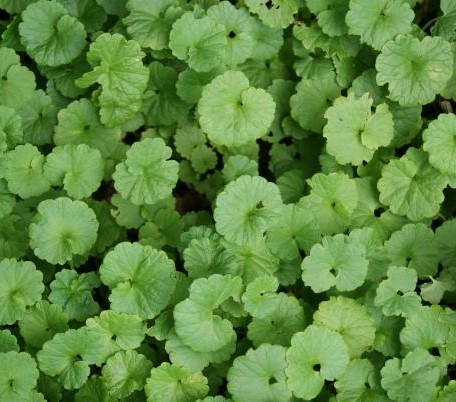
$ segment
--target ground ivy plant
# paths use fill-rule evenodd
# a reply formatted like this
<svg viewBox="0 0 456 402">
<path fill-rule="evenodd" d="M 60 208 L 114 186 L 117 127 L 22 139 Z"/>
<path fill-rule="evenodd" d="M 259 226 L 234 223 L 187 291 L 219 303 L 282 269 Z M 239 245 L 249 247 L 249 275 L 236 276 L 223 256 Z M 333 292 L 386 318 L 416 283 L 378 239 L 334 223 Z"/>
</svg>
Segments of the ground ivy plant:
<svg viewBox="0 0 456 402">
<path fill-rule="evenodd" d="M 194 402 L 284 402 L 288 401 L 375 402 L 451 402 L 456 398 L 456 1 L 445 0 L 0 0 L 0 402 Z"/>
</svg>

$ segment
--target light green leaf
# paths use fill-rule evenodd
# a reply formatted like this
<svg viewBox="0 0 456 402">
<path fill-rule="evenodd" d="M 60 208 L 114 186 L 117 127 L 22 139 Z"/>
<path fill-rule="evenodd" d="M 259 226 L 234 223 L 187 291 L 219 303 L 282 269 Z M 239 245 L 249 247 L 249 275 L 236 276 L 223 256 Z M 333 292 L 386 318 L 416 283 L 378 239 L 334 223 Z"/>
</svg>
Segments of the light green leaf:
<svg viewBox="0 0 456 402">
<path fill-rule="evenodd" d="M 204 87 L 198 104 L 199 120 L 201 127 L 211 141 L 217 145 L 231 147 L 240 146 L 256 140 L 266 134 L 274 118 L 275 105 L 271 95 L 262 89 L 251 87 L 248 78 L 240 71 L 227 71 L 214 79 Z"/>
<path fill-rule="evenodd" d="M 177 334 L 182 341 L 196 351 L 203 352 L 213 352 L 218 350 L 230 343 L 234 333 L 232 323 L 228 320 L 215 313 L 214 310 L 231 298 L 235 301 L 240 301 L 240 296 L 242 289 L 242 281 L 240 277 L 228 275 L 223 276 L 215 274 L 207 278 L 201 278 L 194 281 L 190 288 L 190 293 L 189 297 L 175 306 L 174 311 L 175 329 Z"/>
<path fill-rule="evenodd" d="M 362 41 L 375 49 L 380 50 L 385 42 L 392 39 L 399 34 L 408 34 L 412 29 L 412 22 L 415 16 L 413 11 L 407 1 L 401 0 L 351 0 L 349 4 L 349 10 L 345 18 L 346 22 L 349 27 L 349 33 L 360 36 Z"/>
<path fill-rule="evenodd" d="M 53 264 L 59 264 L 63 265 L 75 255 L 83 255 L 88 252 L 95 242 L 97 237 L 98 224 L 95 213 L 83 201 L 73 201 L 65 197 L 61 197 L 56 199 L 48 199 L 38 203 L 37 212 L 32 222 L 29 227 L 30 245 L 36 256 Z"/>
<path fill-rule="evenodd" d="M 42 271 L 37 270 L 33 262 L 29 261 L 20 261 L 5 258 L 0 263 L 0 324 L 5 325 L 10 325 L 23 318 L 26 311 L 26 306 L 31 306 L 39 301 L 44 290 Z"/>
<path fill-rule="evenodd" d="M 227 389 L 235 400 L 248 400 L 254 402 L 272 401 L 277 402 L 284 402 L 289 401 L 291 397 L 291 393 L 286 384 L 285 370 L 287 363 L 285 358 L 286 352 L 286 348 L 276 345 L 263 344 L 258 349 L 249 349 L 245 355 L 235 358 L 232 365 L 228 371 L 227 377 L 228 381 Z"/>
<path fill-rule="evenodd" d="M 234 181 L 229 183 L 217 197 L 214 212 L 214 219 L 216 223 L 217 232 L 222 235 L 229 241 L 240 245 L 244 245 L 253 243 L 261 238 L 266 230 L 271 227 L 278 218 L 281 210 L 282 202 L 279 190 L 276 185 L 268 182 L 262 177 L 241 176 Z"/>
<path fill-rule="evenodd" d="M 424 105 L 432 102 L 437 94 L 443 90 L 453 71 L 453 55 L 450 43 L 441 38 L 426 36 L 422 41 L 411 35 L 398 35 L 396 39 L 386 42 L 376 60 L 377 82 L 380 86 L 388 83 L 389 97 L 404 106 Z"/>
<path fill-rule="evenodd" d="M 440 206 L 444 199 L 443 191 L 448 183 L 448 178 L 432 167 L 428 162 L 426 153 L 422 150 L 410 147 L 404 156 L 399 159 L 392 159 L 388 164 L 383 167 L 381 177 L 377 184 L 378 189 L 380 192 L 380 202 L 390 207 L 391 212 L 402 216 L 406 216 L 413 221 L 418 221 L 424 218 L 430 218 L 438 213 Z"/>
<path fill-rule="evenodd" d="M 138 243 L 123 242 L 116 245 L 116 247 L 106 255 L 100 268 L 100 280 L 112 290 L 109 298 L 112 310 L 123 313 L 136 314 L 145 319 L 151 319 L 158 315 L 168 304 L 176 285 L 176 273 L 173 261 L 169 259 L 163 251 L 159 251 L 147 246 L 143 246 Z"/>
<path fill-rule="evenodd" d="M 107 127 L 115 127 L 125 123 L 136 115 L 141 108 L 142 98 L 148 82 L 149 72 L 142 62 L 144 55 L 136 41 L 128 41 L 120 34 L 103 33 L 91 44 L 86 58 L 93 68 L 93 70 L 85 74 L 75 82 L 80 87 L 85 88 L 97 83 L 101 85 L 101 93 L 98 99 L 101 107 L 100 114 L 101 122 Z"/>
<path fill-rule="evenodd" d="M 311 400 L 315 398 L 320 392 L 323 387 L 325 380 L 333 381 L 341 376 L 344 372 L 349 362 L 349 355 L 345 344 L 341 335 L 326 328 L 309 325 L 304 332 L 297 332 L 293 337 L 291 341 L 291 347 L 287 350 L 286 357 L 288 365 L 285 370 L 287 377 L 288 386 L 296 397 Z"/>
<path fill-rule="evenodd" d="M 207 383 L 207 378 L 200 372 L 193 372 L 187 369 L 165 362 L 158 367 L 152 369 L 150 377 L 147 381 L 145 388 L 145 392 L 147 397 L 147 402 L 192 402 L 199 398 L 204 398 L 207 394 L 209 390 Z"/>
<path fill-rule="evenodd" d="M 310 286 L 315 293 L 320 293 L 330 289 L 334 286 L 340 291 L 350 291 L 360 287 L 364 282 L 366 277 L 369 262 L 366 257 L 366 248 L 360 243 L 352 240 L 342 234 L 337 234 L 333 236 L 325 236 L 320 244 L 315 244 L 310 251 L 310 254 L 304 258 L 301 266 L 302 270 L 302 279 L 305 285 Z"/>
<path fill-rule="evenodd" d="M 338 163 L 343 164 L 361 165 L 364 162 L 369 162 L 372 158 L 376 150 L 380 147 L 386 147 L 392 141 L 394 134 L 394 128 L 393 117 L 386 104 L 377 105 L 374 112 L 372 112 L 373 105 L 373 101 L 368 94 L 364 94 L 361 98 L 356 98 L 353 94 L 349 94 L 348 97 L 340 97 L 335 100 L 333 106 L 328 109 L 325 114 L 325 118 L 328 120 L 323 129 L 323 135 L 327 140 L 326 148 L 328 153 L 334 156 Z"/>
<path fill-rule="evenodd" d="M 178 19 L 173 23 L 169 38 L 169 46 L 174 56 L 186 62 L 190 68 L 198 72 L 207 72 L 220 65 L 225 63 L 225 59 L 227 43 L 227 39 L 224 26 L 217 22 L 207 16 L 200 18 L 196 18 L 192 12 L 186 12 Z"/>
<path fill-rule="evenodd" d="M 172 151 L 161 138 L 147 139 L 134 143 L 132 147 L 127 151 L 126 160 L 118 164 L 113 175 L 114 185 L 122 197 L 136 205 L 147 204 L 153 204 L 170 196 L 173 188 L 177 182 L 178 168 L 178 163 L 170 159 Z"/>
</svg>

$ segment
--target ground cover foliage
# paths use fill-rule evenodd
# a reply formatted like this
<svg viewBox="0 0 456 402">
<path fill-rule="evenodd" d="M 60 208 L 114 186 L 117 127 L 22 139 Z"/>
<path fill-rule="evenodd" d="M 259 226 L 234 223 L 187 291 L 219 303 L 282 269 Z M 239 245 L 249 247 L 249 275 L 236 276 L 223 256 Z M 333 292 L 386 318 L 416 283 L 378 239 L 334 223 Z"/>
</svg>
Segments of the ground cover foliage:
<svg viewBox="0 0 456 402">
<path fill-rule="evenodd" d="M 440 402 L 456 400 L 456 217 L 456 65 L 456 2 L 449 0 L 238 0 L 0 0 L 0 401 L 153 402 L 229 401 Z"/>
</svg>

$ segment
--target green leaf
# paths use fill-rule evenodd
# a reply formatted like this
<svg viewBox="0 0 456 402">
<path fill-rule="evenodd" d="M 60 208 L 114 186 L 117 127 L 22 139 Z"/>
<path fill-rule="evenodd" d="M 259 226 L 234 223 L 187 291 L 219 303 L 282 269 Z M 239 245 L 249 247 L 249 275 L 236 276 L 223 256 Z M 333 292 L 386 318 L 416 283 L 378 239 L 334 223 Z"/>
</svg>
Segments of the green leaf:
<svg viewBox="0 0 456 402">
<path fill-rule="evenodd" d="M 268 182 L 262 177 L 241 176 L 234 181 L 229 183 L 217 197 L 214 212 L 214 218 L 216 225 L 217 232 L 222 235 L 229 241 L 241 245 L 249 244 L 253 243 L 261 238 L 266 230 L 271 227 L 278 218 L 281 210 L 282 202 L 279 190 L 274 184 Z"/>
<path fill-rule="evenodd" d="M 36 385 L 39 373 L 34 359 L 27 353 L 19 353 L 15 351 L 11 351 L 7 353 L 0 353 L 0 398 L 5 401 L 18 402 L 22 400 L 28 400 L 30 394 Z"/>
<path fill-rule="evenodd" d="M 456 15 L 456 8 L 454 3 L 450 0 L 440 0 L 440 8 L 443 14 L 437 18 L 435 25 L 431 29 L 431 33 L 436 36 L 439 36 L 445 39 L 450 40 L 454 40 L 456 37 L 455 27 Z"/>
<path fill-rule="evenodd" d="M 85 74 L 75 82 L 79 87 L 86 88 L 96 83 L 101 84 L 101 93 L 98 99 L 101 107 L 100 114 L 101 122 L 107 127 L 111 128 L 125 123 L 136 115 L 140 111 L 143 94 L 146 89 L 149 76 L 149 72 L 142 62 L 144 55 L 136 41 L 127 41 L 122 35 L 103 33 L 91 45 L 86 57 L 93 69 Z"/>
<path fill-rule="evenodd" d="M 306 0 L 307 6 L 311 12 L 317 16 L 317 23 L 325 34 L 331 36 L 341 36 L 347 34 L 348 28 L 345 22 L 345 17 L 348 10 L 348 0 Z"/>
<path fill-rule="evenodd" d="M 310 254 L 304 258 L 301 266 L 302 270 L 302 279 L 305 285 L 310 286 L 315 293 L 321 293 L 335 286 L 338 291 L 350 291 L 359 287 L 363 284 L 366 277 L 369 262 L 366 257 L 366 248 L 360 243 L 352 240 L 342 234 L 337 234 L 333 236 L 325 236 L 320 244 L 315 244 L 310 251 Z"/>
<path fill-rule="evenodd" d="M 251 57 L 255 42 L 250 32 L 251 28 L 254 24 L 253 19 L 245 9 L 237 8 L 228 1 L 223 1 L 211 7 L 207 11 L 207 16 L 216 22 L 222 24 L 225 28 L 225 33 L 227 37 L 227 43 L 225 57 L 225 63 L 230 66 L 241 64 Z"/>
<path fill-rule="evenodd" d="M 195 239 L 191 240 L 188 246 L 183 252 L 184 266 L 190 278 L 195 279 L 203 277 L 207 277 L 215 273 L 223 275 L 228 274 L 236 275 L 240 273 L 239 266 L 234 255 L 230 253 L 216 240 L 205 238 L 200 239 Z"/>
<path fill-rule="evenodd" d="M 420 348 L 428 350 L 434 348 L 438 348 L 440 352 L 440 356 L 445 356 L 445 351 L 449 335 L 449 325 L 443 321 L 443 309 L 439 306 L 421 306 L 417 312 L 406 318 L 405 325 L 400 334 L 400 341 L 409 352 Z"/>
<path fill-rule="evenodd" d="M 340 377 L 344 372 L 349 362 L 349 355 L 345 344 L 341 335 L 326 328 L 309 325 L 304 332 L 297 332 L 291 340 L 291 347 L 287 350 L 286 357 L 288 365 L 285 369 L 288 386 L 296 397 L 311 400 L 319 394 L 323 387 L 325 380 L 332 381 Z"/>
<path fill-rule="evenodd" d="M 89 99 L 85 98 L 72 102 L 65 108 L 60 110 L 58 114 L 58 124 L 56 125 L 53 139 L 57 146 L 62 146 L 68 144 L 85 144 L 93 148 L 98 149 L 104 158 L 110 157 L 114 152 L 120 140 L 121 134 L 120 128 L 106 128 L 101 123 L 96 109 Z"/>
<path fill-rule="evenodd" d="M 0 353 L 6 353 L 12 351 L 19 352 L 19 346 L 17 342 L 17 338 L 7 329 L 2 329 L 4 330 L 0 330 Z"/>
<path fill-rule="evenodd" d="M 308 211 L 293 204 L 282 206 L 281 219 L 271 224 L 266 233 L 266 242 L 272 253 L 282 260 L 291 261 L 300 257 L 300 250 L 309 252 L 312 246 L 321 240 L 320 232 L 317 224 L 312 214 Z"/>
<path fill-rule="evenodd" d="M 87 32 L 91 33 L 101 29 L 103 25 L 106 21 L 107 17 L 102 7 L 97 4 L 95 0 L 57 0 L 68 10 L 69 14 L 81 21 L 84 25 L 87 31 Z"/>
<path fill-rule="evenodd" d="M 373 114 L 372 109 L 373 100 L 366 94 L 357 99 L 353 94 L 349 94 L 348 97 L 340 97 L 335 100 L 333 106 L 326 110 L 325 117 L 328 120 L 323 129 L 323 135 L 327 140 L 326 148 L 328 153 L 334 156 L 338 163 L 343 164 L 350 164 L 358 166 L 365 162 L 369 162 L 378 148 L 388 146 L 394 135 L 394 128 L 393 117 L 386 104 L 377 105 Z"/>
<path fill-rule="evenodd" d="M 381 50 L 383 44 L 389 40 L 394 39 L 396 35 L 409 33 L 412 29 L 412 23 L 415 15 L 409 4 L 403 0 L 351 0 L 349 4 L 349 10 L 345 19 L 348 26 L 350 34 L 359 35 L 362 41 L 377 50 Z"/>
<path fill-rule="evenodd" d="M 57 333 L 64 332 L 68 329 L 68 317 L 59 304 L 51 304 L 44 300 L 42 300 L 27 310 L 24 315 L 19 321 L 19 327 L 21 336 L 22 336 L 27 344 L 36 348 L 40 348 Z"/>
<path fill-rule="evenodd" d="M 351 358 L 359 357 L 373 345 L 375 336 L 376 329 L 374 325 L 374 321 L 364 306 L 352 299 L 341 296 L 332 297 L 328 300 L 320 303 L 317 310 L 314 314 L 313 325 L 322 326 L 337 332 L 342 336 L 347 346 L 348 351 Z"/>
<path fill-rule="evenodd" d="M 334 385 L 337 391 L 337 402 L 362 401 L 389 402 L 389 400 L 381 389 L 376 377 L 377 373 L 372 363 L 366 359 L 355 359 L 350 361 L 343 375 L 336 381 Z"/>
<path fill-rule="evenodd" d="M 46 374 L 52 376 L 56 376 L 65 389 L 79 389 L 87 380 L 90 373 L 90 369 L 89 365 L 99 363 L 98 358 L 99 351 L 103 348 L 103 342 L 96 334 L 89 332 L 83 327 L 79 329 L 71 329 L 63 333 L 56 334 L 53 338 L 44 344 L 42 349 L 37 354 L 37 358 L 40 370 Z"/>
<path fill-rule="evenodd" d="M 98 224 L 95 213 L 83 201 L 73 201 L 65 197 L 61 197 L 56 199 L 48 199 L 43 201 L 38 204 L 37 211 L 33 221 L 29 226 L 30 246 L 33 250 L 36 256 L 53 264 L 58 264 L 63 265 L 75 255 L 83 255 L 87 253 L 95 242 L 97 237 Z"/>
<path fill-rule="evenodd" d="M 413 269 L 417 272 L 419 278 L 423 278 L 437 274 L 439 255 L 434 239 L 434 234 L 432 230 L 422 223 L 417 224 L 409 224 L 405 225 L 398 231 L 394 232 L 388 240 L 384 244 L 392 265 L 407 267 Z"/>
<path fill-rule="evenodd" d="M 21 36 L 21 41 L 28 53 L 38 64 L 50 66 L 56 66 L 67 64 L 76 58 L 82 51 L 86 44 L 86 34 L 84 25 L 75 18 L 69 15 L 65 7 L 59 3 L 45 0 L 40 0 L 37 2 L 29 5 L 22 13 L 22 21 L 19 25 L 19 32 Z"/>
<path fill-rule="evenodd" d="M 20 261 L 5 258 L 0 263 L 0 324 L 5 325 L 10 325 L 23 318 L 25 314 L 27 306 L 31 306 L 39 301 L 44 290 L 43 279 L 43 275 L 35 266 L 31 261 Z"/>
<path fill-rule="evenodd" d="M 19 144 L 23 143 L 24 135 L 22 129 L 22 118 L 18 115 L 14 109 L 8 106 L 0 106 L 0 153 L 3 153 L 8 148 L 10 149 Z"/>
<path fill-rule="evenodd" d="M 289 296 L 283 292 L 272 296 L 268 307 L 264 306 L 261 312 L 255 311 L 255 315 L 248 327 L 247 337 L 251 340 L 254 346 L 258 347 L 262 344 L 266 343 L 280 345 L 289 347 L 291 338 L 294 334 L 305 329 L 305 322 L 304 311 L 299 301 L 293 296 Z"/>
<path fill-rule="evenodd" d="M 153 364 L 144 356 L 132 350 L 118 352 L 107 360 L 106 364 L 102 367 L 102 378 L 108 389 L 109 394 L 117 398 L 125 398 L 135 391 L 143 389 Z"/>
<path fill-rule="evenodd" d="M 388 164 L 383 167 L 381 177 L 377 184 L 378 189 L 380 193 L 380 202 L 390 207 L 390 210 L 394 213 L 402 216 L 406 216 L 413 221 L 418 221 L 424 218 L 430 218 L 438 213 L 440 206 L 444 199 L 443 191 L 448 182 L 448 178 L 440 173 L 429 164 L 426 153 L 422 150 L 410 147 L 404 156 L 399 159 L 393 159 Z"/>
<path fill-rule="evenodd" d="M 273 312 L 277 304 L 277 291 L 279 284 L 278 279 L 274 276 L 262 276 L 257 278 L 247 285 L 245 292 L 242 296 L 242 300 L 245 309 L 252 317 L 265 318 Z"/>
<path fill-rule="evenodd" d="M 145 319 L 151 319 L 158 315 L 168 304 L 176 285 L 176 273 L 173 261 L 168 258 L 164 252 L 153 249 L 149 246 L 143 246 L 138 243 L 123 242 L 116 245 L 116 247 L 106 255 L 100 268 L 100 280 L 112 290 L 109 298 L 112 310 L 123 313 L 136 314 Z"/>
<path fill-rule="evenodd" d="M 177 0 L 160 0 L 151 2 L 147 0 L 129 0 L 126 4 L 129 14 L 123 20 L 129 34 L 134 40 L 138 41 L 142 47 L 147 47 L 156 50 L 168 49 L 169 36 L 172 24 L 184 13 Z"/>
<path fill-rule="evenodd" d="M 44 175 L 54 187 L 62 185 L 69 196 L 75 199 L 87 198 L 99 187 L 104 174 L 104 162 L 101 153 L 96 149 L 91 148 L 84 144 L 76 145 L 68 144 L 61 147 L 57 146 L 53 148 L 52 152 L 46 157 L 46 162 L 44 166 Z"/>
<path fill-rule="evenodd" d="M 421 402 L 430 401 L 435 390 L 437 382 L 440 376 L 438 366 L 435 358 L 426 351 L 419 348 L 408 353 L 403 360 L 397 358 L 389 359 L 381 370 L 381 381 L 382 387 L 388 392 L 388 397 L 399 402 L 405 402 L 412 401 Z"/>
<path fill-rule="evenodd" d="M 245 355 L 235 358 L 232 365 L 228 371 L 227 377 L 228 381 L 227 389 L 235 400 L 248 400 L 253 402 L 272 401 L 281 402 L 289 401 L 291 397 L 291 393 L 286 384 L 285 370 L 287 363 L 285 358 L 286 350 L 283 346 L 264 344 L 256 349 L 249 349 Z"/>
<path fill-rule="evenodd" d="M 208 16 L 204 16 L 200 18 L 196 18 L 192 12 L 186 12 L 178 19 L 173 23 L 169 38 L 169 46 L 174 56 L 187 63 L 190 68 L 198 72 L 207 72 L 225 62 L 227 39 L 224 26 Z M 188 32 L 193 33 L 188 36 Z"/>
<path fill-rule="evenodd" d="M 396 39 L 386 42 L 376 60 L 377 82 L 380 85 L 388 84 L 390 98 L 405 106 L 424 105 L 432 102 L 437 94 L 443 90 L 453 71 L 453 55 L 450 43 L 441 38 L 427 36 L 421 41 L 411 35 L 398 35 Z"/>
<path fill-rule="evenodd" d="M 407 317 L 417 312 L 421 305 L 421 299 L 414 291 L 417 281 L 417 275 L 415 270 L 403 267 L 391 266 L 388 270 L 388 278 L 379 283 L 374 301 L 376 306 L 381 307 L 383 314 L 387 316 L 396 315 Z"/>
<path fill-rule="evenodd" d="M 146 111 L 146 119 L 149 125 L 169 125 L 175 123 L 181 123 L 186 119 L 189 107 L 186 103 L 179 98 L 176 92 L 177 73 L 173 68 L 165 66 L 158 62 L 153 62 L 149 65 L 150 77 L 145 97 L 143 106 Z"/>
<path fill-rule="evenodd" d="M 19 113 L 22 119 L 22 125 L 24 133 L 24 142 L 39 145 L 48 144 L 52 142 L 52 138 L 54 127 L 57 122 L 57 109 L 51 98 L 41 90 L 36 90 L 27 103 L 23 105 L 19 111 Z"/>
<path fill-rule="evenodd" d="M 273 0 L 269 1 L 259 0 L 245 0 L 245 4 L 249 9 L 251 13 L 257 14 L 260 19 L 266 26 L 274 28 L 285 28 L 293 22 L 294 15 L 298 10 L 298 2 L 295 0 Z"/>
<path fill-rule="evenodd" d="M 456 176 L 456 164 L 454 160 L 454 155 L 456 155 L 456 144 L 455 140 L 456 136 L 456 116 L 453 114 L 441 114 L 434 120 L 432 120 L 422 134 L 424 142 L 423 144 L 423 148 L 429 155 L 429 161 L 431 165 L 442 173 L 451 176 Z"/>
<path fill-rule="evenodd" d="M 115 351 L 122 349 L 123 350 L 127 350 L 139 348 L 145 336 L 145 327 L 140 317 L 136 315 L 120 313 L 109 310 L 103 310 L 98 317 L 87 318 L 86 325 L 89 330 L 97 333 L 104 338 L 105 348 L 107 350 L 111 349 Z"/>
<path fill-rule="evenodd" d="M 234 147 L 243 145 L 256 140 L 266 134 L 273 120 L 275 105 L 271 95 L 262 89 L 251 87 L 248 78 L 240 71 L 227 71 L 214 79 L 207 85 L 203 89 L 201 97 L 198 103 L 199 120 L 201 127 L 211 141 L 220 146 Z"/>
<path fill-rule="evenodd" d="M 41 195 L 50 189 L 50 182 L 44 177 L 43 167 L 45 162 L 45 158 L 36 147 L 30 144 L 19 145 L 13 150 L 8 152 L 3 159 L 2 164 L 4 169 L 3 176 L 8 184 L 8 189 L 13 193 L 18 195 L 24 199 Z"/>
<path fill-rule="evenodd" d="M 230 343 L 234 333 L 232 323 L 214 312 L 219 307 L 230 298 L 236 301 L 240 301 L 240 294 L 242 290 L 242 279 L 236 276 L 224 275 L 214 274 L 207 278 L 201 278 L 196 280 L 191 284 L 189 297 L 175 306 L 174 311 L 175 329 L 177 334 L 182 341 L 196 351 L 201 352 L 213 352 L 218 350 Z"/>
<path fill-rule="evenodd" d="M 319 134 L 326 123 L 325 113 L 333 100 L 340 96 L 341 92 L 341 88 L 337 85 L 334 72 L 330 71 L 322 77 L 301 80 L 296 87 L 296 93 L 290 99 L 291 115 L 299 124 L 303 128 Z"/>
<path fill-rule="evenodd" d="M 147 204 L 153 204 L 170 196 L 173 188 L 177 181 L 178 165 L 176 161 L 170 160 L 172 151 L 161 138 L 148 139 L 147 138 L 139 142 L 134 143 L 131 148 L 127 151 L 126 160 L 118 164 L 113 175 L 115 189 L 120 193 L 122 197 L 136 205 Z"/>
<path fill-rule="evenodd" d="M 79 274 L 73 270 L 64 269 L 55 274 L 55 279 L 51 282 L 50 287 L 51 291 L 48 297 L 49 301 L 60 306 L 70 319 L 74 319 L 82 322 L 92 315 L 97 314 L 100 310 L 100 306 L 93 298 L 92 291 L 100 286 L 100 282 L 95 272 L 91 272 Z"/>
<path fill-rule="evenodd" d="M 192 402 L 199 398 L 204 398 L 207 394 L 209 390 L 207 383 L 207 378 L 200 372 L 193 372 L 184 368 L 164 362 L 158 367 L 152 369 L 150 377 L 147 381 L 145 388 L 145 392 L 147 397 L 147 402 Z"/>
<path fill-rule="evenodd" d="M 307 182 L 311 189 L 310 194 L 302 198 L 297 205 L 312 212 L 319 226 L 320 230 L 323 234 L 329 234 L 341 232 L 350 224 L 352 214 L 357 206 L 358 198 L 355 181 L 351 179 L 344 173 L 332 173 L 327 175 L 322 173 L 316 173 Z"/>
<path fill-rule="evenodd" d="M 220 349 L 214 352 L 197 352 L 183 342 L 177 335 L 173 329 L 168 334 L 165 348 L 169 356 L 170 361 L 174 364 L 195 372 L 200 371 L 207 367 L 211 362 L 216 363 L 221 363 L 227 361 L 235 351 L 236 347 L 236 337 L 233 335 L 229 343 Z"/>
<path fill-rule="evenodd" d="M 11 49 L 4 47 L 0 47 L 0 93 L 2 93 L 2 97 L 0 99 L 0 104 L 12 107 L 16 109 L 27 103 L 28 100 L 33 96 L 36 84 L 35 83 L 35 76 L 29 69 L 21 65 L 19 56 Z"/>
</svg>

